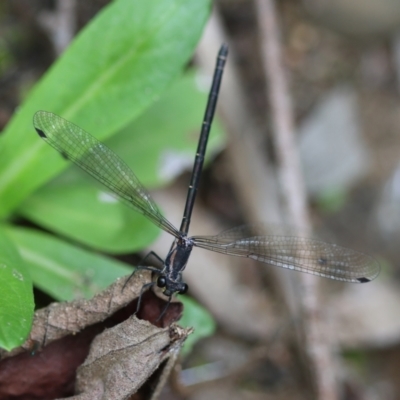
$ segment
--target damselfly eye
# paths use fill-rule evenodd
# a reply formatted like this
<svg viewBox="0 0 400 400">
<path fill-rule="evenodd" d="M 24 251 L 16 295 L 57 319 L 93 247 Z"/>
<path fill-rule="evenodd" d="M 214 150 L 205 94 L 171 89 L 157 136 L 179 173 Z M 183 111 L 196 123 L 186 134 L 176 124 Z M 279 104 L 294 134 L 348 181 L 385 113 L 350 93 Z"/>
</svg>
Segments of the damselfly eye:
<svg viewBox="0 0 400 400">
<path fill-rule="evenodd" d="M 188 285 L 185 283 L 183 283 L 182 287 L 183 288 L 179 290 L 179 294 L 183 294 L 187 293 L 188 289 Z"/>
<path fill-rule="evenodd" d="M 166 278 L 164 276 L 160 276 L 159 278 L 158 276 L 157 282 L 157 286 L 161 288 L 165 287 L 166 285 Z"/>
</svg>

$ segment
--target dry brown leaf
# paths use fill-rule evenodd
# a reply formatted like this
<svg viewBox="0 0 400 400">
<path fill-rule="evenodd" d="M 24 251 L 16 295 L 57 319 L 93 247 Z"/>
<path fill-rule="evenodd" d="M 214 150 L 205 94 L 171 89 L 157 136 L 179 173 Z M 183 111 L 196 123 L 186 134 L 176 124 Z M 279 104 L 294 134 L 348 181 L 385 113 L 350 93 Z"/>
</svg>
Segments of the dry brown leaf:
<svg viewBox="0 0 400 400">
<path fill-rule="evenodd" d="M 151 279 L 150 272 L 142 271 L 133 276 L 124 288 L 125 283 L 129 277 L 124 277 L 117 279 L 117 281 L 91 299 L 80 299 L 69 302 L 52 303 L 47 307 L 36 311 L 34 317 L 32 329 L 25 343 L 20 347 L 15 349 L 10 352 L 0 349 L 0 358 L 10 357 L 27 350 L 34 353 L 53 341 L 70 334 L 76 334 L 86 327 L 105 320 L 109 316 L 125 306 L 134 299 L 138 297 L 143 284 L 148 283 Z"/>
<path fill-rule="evenodd" d="M 145 292 L 142 298 L 142 304 L 136 318 L 131 318 L 137 307 L 137 299 L 144 283 L 148 283 L 151 278 L 149 272 L 141 272 L 134 276 L 123 290 L 127 277 L 122 278 L 90 300 L 79 300 L 62 303 L 54 303 L 36 312 L 32 331 L 23 346 L 8 353 L 3 351 L 1 355 L 0 368 L 0 399 L 37 399 L 44 400 L 75 395 L 76 370 L 82 364 L 89 353 L 91 344 L 95 338 L 103 332 L 107 336 L 108 329 L 117 326 L 125 321 L 130 321 L 128 331 L 135 330 L 138 325 L 143 326 L 143 319 L 152 323 L 147 338 L 145 332 L 141 331 L 143 349 L 150 345 L 157 348 L 152 338 L 157 337 L 156 332 L 166 340 L 170 331 L 166 328 L 181 317 L 182 303 L 172 303 L 162 318 L 158 319 L 166 303 L 151 291 Z M 142 368 L 143 376 L 149 377 L 159 363 L 166 358 L 169 351 L 178 341 L 174 335 L 165 345 L 163 356 L 149 348 L 148 355 L 153 361 L 146 372 Z M 118 352 L 129 351 L 129 345 L 125 346 L 117 343 Z M 111 349 L 112 345 L 106 341 L 99 345 Z M 123 336 L 124 327 L 121 331 L 117 329 L 117 335 Z"/>
<path fill-rule="evenodd" d="M 118 400 L 127 399 L 138 390 L 164 360 L 176 354 L 179 350 L 190 331 L 181 328 L 176 325 L 162 329 L 158 328 L 146 321 L 139 320 L 134 316 L 118 325 L 105 331 L 96 337 L 92 344 L 90 353 L 85 362 L 78 370 L 76 390 L 79 394 L 69 399 L 74 400 Z"/>
</svg>

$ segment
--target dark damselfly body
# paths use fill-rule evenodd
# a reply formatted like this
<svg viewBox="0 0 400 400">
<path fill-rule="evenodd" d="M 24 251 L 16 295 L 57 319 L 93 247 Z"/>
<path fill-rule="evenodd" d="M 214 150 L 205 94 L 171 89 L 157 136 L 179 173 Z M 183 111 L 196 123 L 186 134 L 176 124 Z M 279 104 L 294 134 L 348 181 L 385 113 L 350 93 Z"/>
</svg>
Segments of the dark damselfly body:
<svg viewBox="0 0 400 400">
<path fill-rule="evenodd" d="M 115 153 L 84 130 L 70 122 L 52 113 L 39 111 L 34 115 L 33 124 L 39 136 L 57 150 L 66 158 L 72 161 L 106 186 L 120 199 L 144 215 L 156 225 L 175 237 L 170 249 L 164 261 L 152 252 L 164 264 L 162 269 L 142 267 L 154 271 L 158 276 L 156 283 L 170 299 L 174 293 L 185 293 L 189 287 L 182 281 L 182 273 L 186 266 L 193 246 L 229 255 L 251 258 L 264 263 L 341 281 L 359 283 L 369 282 L 378 276 L 380 268 L 376 260 L 365 254 L 333 244 L 329 244 L 315 239 L 280 235 L 267 235 L 263 224 L 242 226 L 231 229 L 214 236 L 188 236 L 191 216 L 204 160 L 209 133 L 215 110 L 224 67 L 228 51 L 227 45 L 223 45 L 219 52 L 204 118 L 187 196 L 182 222 L 178 231 L 161 213 L 151 196 L 130 168 Z M 155 284 L 150 282 L 147 287 Z"/>
</svg>

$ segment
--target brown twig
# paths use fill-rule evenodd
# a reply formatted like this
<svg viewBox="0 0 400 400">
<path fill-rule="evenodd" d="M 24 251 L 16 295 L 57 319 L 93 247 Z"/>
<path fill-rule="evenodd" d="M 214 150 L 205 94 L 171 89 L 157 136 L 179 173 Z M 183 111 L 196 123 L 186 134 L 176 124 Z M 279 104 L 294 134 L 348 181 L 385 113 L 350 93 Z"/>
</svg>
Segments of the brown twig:
<svg viewBox="0 0 400 400">
<path fill-rule="evenodd" d="M 393 43 L 392 47 L 393 61 L 395 69 L 397 81 L 397 87 L 399 94 L 400 92 L 400 31 L 399 31 L 394 35 L 393 36 L 393 40 L 392 38 Z"/>
<path fill-rule="evenodd" d="M 310 230 L 309 216 L 307 211 L 306 194 L 301 171 L 299 158 L 295 143 L 293 110 L 283 66 L 278 19 L 273 0 L 256 0 L 257 15 L 261 38 L 262 55 L 272 111 L 273 134 L 276 148 L 282 187 L 282 193 L 286 203 L 288 214 L 291 220 L 302 232 L 307 234 Z M 317 282 L 314 276 L 301 274 L 301 295 L 299 299 L 304 319 L 302 334 L 305 340 L 303 345 L 312 374 L 316 398 L 326 400 L 332 400 L 338 397 L 336 388 L 333 357 L 324 332 L 318 304 Z"/>
<path fill-rule="evenodd" d="M 257 142 L 257 137 L 261 137 L 262 131 L 255 125 L 247 107 L 240 80 L 234 66 L 235 55 L 234 48 L 230 45 L 230 52 L 224 75 L 218 106 L 218 111 L 223 117 L 229 132 L 228 157 L 235 179 L 231 182 L 236 186 L 236 191 L 248 220 L 253 223 L 263 221 L 277 225 L 283 221 L 279 203 L 277 185 L 273 170 L 270 162 L 266 161 L 266 154 Z M 214 55 L 222 42 L 227 42 L 227 36 L 224 32 L 216 9 L 214 9 L 197 50 L 197 60 L 203 69 L 211 71 L 215 62 Z M 297 320 L 298 314 L 298 294 L 292 280 L 287 279 L 287 271 L 279 268 L 268 269 L 275 281 L 274 285 L 282 295 L 284 303 L 290 311 L 292 320 Z M 263 330 L 263 335 L 268 335 L 267 330 Z M 248 324 L 244 324 L 247 330 Z"/>
<path fill-rule="evenodd" d="M 262 136 L 262 131 L 255 125 L 247 107 L 241 83 L 234 66 L 235 54 L 232 45 L 230 49 L 229 59 L 226 65 L 218 106 L 218 110 L 223 117 L 229 132 L 229 140 L 227 152 L 232 170 L 232 174 L 235 178 L 232 182 L 248 220 L 253 223 L 264 221 L 276 225 L 282 223 L 282 214 L 279 203 L 276 179 L 271 164 L 267 159 L 264 151 L 257 142 L 257 138 Z M 214 63 L 214 55 L 222 42 L 227 42 L 227 37 L 224 32 L 216 10 L 215 9 L 209 21 L 197 50 L 198 60 L 204 70 L 212 70 Z M 291 282 L 284 278 L 286 272 L 279 269 L 269 269 L 276 282 L 276 286 L 280 287 L 286 305 L 295 313 L 297 301 Z"/>
</svg>

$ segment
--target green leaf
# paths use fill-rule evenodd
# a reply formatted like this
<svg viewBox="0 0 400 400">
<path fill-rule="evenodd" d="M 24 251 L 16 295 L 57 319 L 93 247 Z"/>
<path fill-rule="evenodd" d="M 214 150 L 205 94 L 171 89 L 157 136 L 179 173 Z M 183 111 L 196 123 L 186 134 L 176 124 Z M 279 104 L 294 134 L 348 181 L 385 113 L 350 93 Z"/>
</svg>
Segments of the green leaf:
<svg viewBox="0 0 400 400">
<path fill-rule="evenodd" d="M 29 272 L 13 243 L 6 235 L 3 228 L 0 228 L 0 282 L 1 292 L 0 315 L 0 346 L 8 351 L 22 344 L 25 340 L 30 330 L 32 322 L 34 310 L 34 305 L 32 283 Z"/>
<path fill-rule="evenodd" d="M 65 183 L 64 179 L 58 179 L 42 188 L 24 203 L 21 214 L 40 225 L 93 248 L 111 253 L 125 253 L 137 251 L 142 249 L 154 240 L 159 232 L 158 228 L 148 221 L 145 217 L 119 202 L 90 179 L 79 179 L 79 174 L 74 182 Z"/>
<path fill-rule="evenodd" d="M 184 304 L 184 312 L 182 317 L 179 322 L 183 327 L 194 327 L 194 332 L 186 340 L 182 350 L 182 354 L 187 355 L 198 341 L 205 337 L 210 336 L 215 332 L 216 324 L 210 313 L 194 300 L 186 296 L 179 296 L 179 300 Z"/>
<path fill-rule="evenodd" d="M 0 161 L 0 217 L 6 216 L 33 191 L 61 171 L 66 166 L 58 155 L 37 137 L 32 126 L 32 117 L 35 111 L 42 109 L 56 113 L 94 134 L 100 139 L 104 139 L 125 126 L 142 112 L 179 74 L 191 55 L 209 13 L 210 0 L 115 0 L 103 9 L 81 32 L 62 56 L 35 87 L 8 125 L 0 139 L 2 154 Z"/>
<path fill-rule="evenodd" d="M 95 184 L 93 179 L 85 179 L 85 173 L 75 168 L 66 171 L 57 179 L 38 190 L 25 201 L 19 211 L 23 216 L 49 229 L 97 249 L 113 253 L 119 253 L 136 251 L 152 242 L 159 230 L 141 215 L 122 204 L 116 202 Z M 197 88 L 198 75 L 192 72 L 179 79 L 163 97 L 141 116 L 107 142 L 133 169 L 144 185 L 154 187 L 169 181 L 185 167 L 191 167 L 194 160 L 198 137 L 208 93 Z M 224 140 L 223 132 L 217 120 L 210 135 L 208 156 L 220 149 Z"/>
<path fill-rule="evenodd" d="M 75 247 L 49 235 L 32 229 L 11 227 L 6 231 L 13 240 L 25 262 L 29 267 L 34 285 L 59 301 L 67 301 L 82 297 L 89 298 L 112 283 L 119 277 L 132 273 L 132 269 L 125 264 Z"/>
<path fill-rule="evenodd" d="M 178 80 L 174 84 L 156 103 L 138 118 L 106 142 L 135 172 L 146 187 L 156 187 L 169 182 L 185 169 L 192 169 L 211 82 L 201 84 L 202 80 L 200 74 L 191 70 Z M 224 131 L 216 116 L 211 129 L 206 155 L 207 159 L 222 149 L 225 143 Z"/>
</svg>

